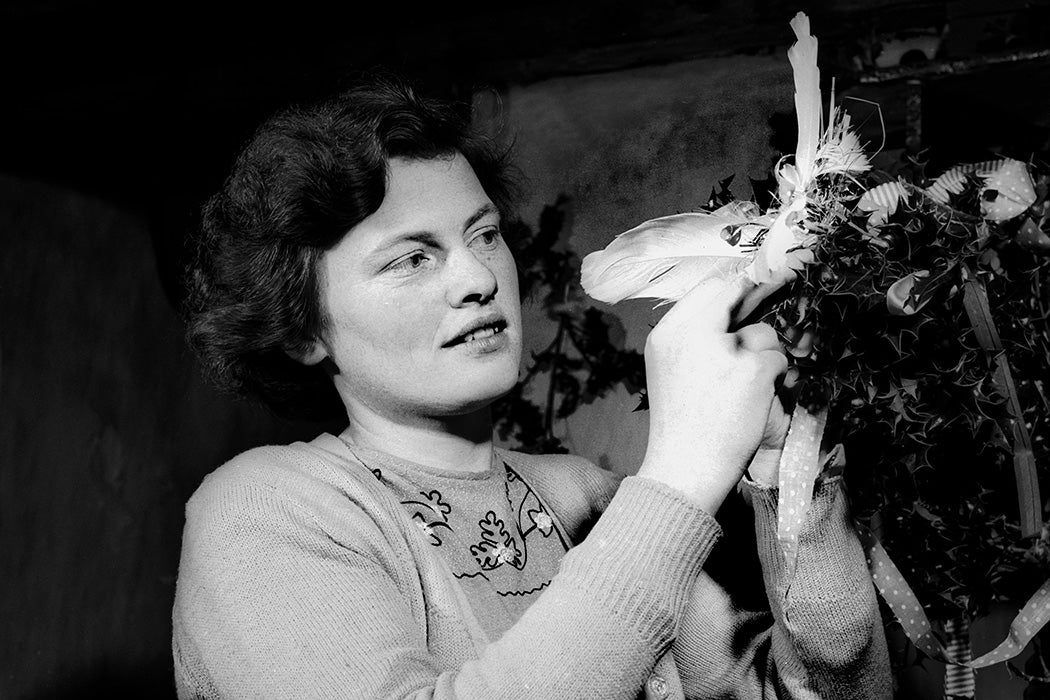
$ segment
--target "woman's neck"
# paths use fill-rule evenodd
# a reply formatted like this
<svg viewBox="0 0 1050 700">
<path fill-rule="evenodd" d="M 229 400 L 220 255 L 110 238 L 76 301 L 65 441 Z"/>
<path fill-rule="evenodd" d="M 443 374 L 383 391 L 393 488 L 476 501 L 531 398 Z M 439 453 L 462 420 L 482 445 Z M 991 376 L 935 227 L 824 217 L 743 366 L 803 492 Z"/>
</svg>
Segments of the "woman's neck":
<svg viewBox="0 0 1050 700">
<path fill-rule="evenodd" d="M 433 418 L 394 419 L 356 405 L 349 412 L 349 423 L 342 434 L 352 443 L 437 469 L 457 471 L 485 471 L 490 468 L 493 448 L 491 415 L 488 408 L 467 415 Z"/>
</svg>

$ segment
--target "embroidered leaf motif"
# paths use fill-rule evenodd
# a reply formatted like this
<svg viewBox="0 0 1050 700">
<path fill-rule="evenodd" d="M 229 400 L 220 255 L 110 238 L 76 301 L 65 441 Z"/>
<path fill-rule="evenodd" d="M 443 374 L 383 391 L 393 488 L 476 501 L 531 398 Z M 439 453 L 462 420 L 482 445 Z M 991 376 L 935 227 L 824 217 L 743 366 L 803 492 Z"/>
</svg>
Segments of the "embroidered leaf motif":
<svg viewBox="0 0 1050 700">
<path fill-rule="evenodd" d="M 426 500 L 427 504 L 433 512 L 447 522 L 448 516 L 451 512 L 451 506 L 443 500 L 442 494 L 437 490 L 433 490 L 429 492 L 420 492 L 420 494 Z"/>
<path fill-rule="evenodd" d="M 514 537 L 508 532 L 503 521 L 496 516 L 495 512 L 489 510 L 484 519 L 479 521 L 482 535 L 480 542 L 470 547 L 470 551 L 483 570 L 491 570 L 508 563 L 516 568 L 521 568 L 521 552 Z"/>
</svg>

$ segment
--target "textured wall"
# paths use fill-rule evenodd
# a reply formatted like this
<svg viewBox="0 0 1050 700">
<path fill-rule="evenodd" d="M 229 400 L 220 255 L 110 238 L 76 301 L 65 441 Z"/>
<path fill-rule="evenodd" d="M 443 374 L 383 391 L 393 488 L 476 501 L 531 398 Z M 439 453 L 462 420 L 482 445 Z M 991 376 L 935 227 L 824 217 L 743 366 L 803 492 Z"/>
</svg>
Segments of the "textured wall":
<svg viewBox="0 0 1050 700">
<path fill-rule="evenodd" d="M 505 100 L 507 130 L 516 136 L 517 161 L 531 181 L 530 204 L 524 216 L 534 222 L 541 207 L 563 192 L 573 198 L 571 246 L 580 256 L 603 247 L 616 235 L 650 218 L 694 209 L 705 203 L 713 185 L 730 174 L 737 176 L 731 189 L 740 198 L 751 196 L 748 177 L 765 178 L 773 159 L 768 121 L 774 112 L 791 109 L 791 71 L 784 56 L 751 56 L 691 61 L 626 71 L 552 80 L 511 89 Z M 647 431 L 646 415 L 632 412 L 638 400 L 622 391 L 596 405 L 583 407 L 561 430 L 576 451 L 619 472 L 634 473 L 643 455 Z M 629 301 L 612 308 L 625 322 L 628 346 L 641 350 L 650 325 L 659 317 L 648 301 Z M 549 343 L 551 331 L 540 314 L 528 314 L 535 348 Z"/>
</svg>

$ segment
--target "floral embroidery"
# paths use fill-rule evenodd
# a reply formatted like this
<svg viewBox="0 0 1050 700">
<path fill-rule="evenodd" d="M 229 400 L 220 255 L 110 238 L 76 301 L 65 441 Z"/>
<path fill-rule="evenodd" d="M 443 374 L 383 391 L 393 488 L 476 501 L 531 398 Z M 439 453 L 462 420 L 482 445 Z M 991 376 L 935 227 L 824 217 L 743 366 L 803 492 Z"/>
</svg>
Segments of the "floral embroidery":
<svg viewBox="0 0 1050 700">
<path fill-rule="evenodd" d="M 497 544 L 493 552 L 496 559 L 500 564 L 509 564 L 513 565 L 517 558 L 516 551 L 510 547 L 502 544 Z"/>
<path fill-rule="evenodd" d="M 450 505 L 444 501 L 441 493 L 437 490 L 432 490 L 428 492 L 418 492 L 426 501 L 400 501 L 404 505 L 417 506 L 428 511 L 436 517 L 430 519 L 419 509 L 411 516 L 415 522 L 430 539 L 430 543 L 434 546 L 441 546 L 443 540 L 434 532 L 435 528 L 443 527 L 451 532 L 453 528 L 447 521 L 452 509 Z"/>
<path fill-rule="evenodd" d="M 549 536 L 553 528 L 553 520 L 546 512 L 542 511 L 529 510 L 528 515 L 544 537 Z"/>
<path fill-rule="evenodd" d="M 483 570 L 492 570 L 506 564 L 522 569 L 525 563 L 515 538 L 507 531 L 504 521 L 497 516 L 491 509 L 479 523 L 482 535 L 479 542 L 471 546 L 469 550 Z"/>
<path fill-rule="evenodd" d="M 526 481 L 504 462 L 505 476 L 502 489 L 506 499 L 505 505 L 487 511 L 482 519 L 474 520 L 457 505 L 456 512 L 440 490 L 420 486 L 401 489 L 401 503 L 409 513 L 413 523 L 431 546 L 452 550 L 447 553 L 455 578 L 467 581 L 485 580 L 500 597 L 522 599 L 537 594 L 549 585 L 550 581 L 538 583 L 525 575 L 528 556 L 528 536 L 537 531 L 540 537 L 533 536 L 534 546 L 549 547 L 546 543 L 540 546 L 540 538 L 547 538 L 556 532 L 564 547 L 565 541 L 550 514 Z M 377 480 L 387 482 L 386 476 L 378 469 L 371 469 Z M 474 533 L 475 539 L 463 541 L 464 533 Z M 442 529 L 453 533 L 451 541 Z M 470 522 L 477 522 L 477 530 L 470 526 Z M 491 572 L 502 570 L 495 577 Z M 466 554 L 470 559 L 461 559 Z"/>
<path fill-rule="evenodd" d="M 517 529 L 524 546 L 527 548 L 527 538 L 529 534 L 536 530 L 545 538 L 555 531 L 553 519 L 548 513 L 533 490 L 508 464 L 503 463 L 507 474 L 506 485 L 506 490 L 508 502 L 514 510 L 517 502 L 516 512 L 517 516 Z M 559 531 L 559 538 L 567 550 L 564 539 Z M 515 485 L 513 490 L 518 493 L 512 494 L 511 484 Z"/>
<path fill-rule="evenodd" d="M 417 512 L 412 517 L 414 522 L 429 539 L 432 546 L 439 546 L 443 543 L 439 536 L 435 533 L 434 528 L 442 525 L 450 529 L 447 524 L 439 522 L 431 523 L 427 523 L 422 514 Z"/>
</svg>

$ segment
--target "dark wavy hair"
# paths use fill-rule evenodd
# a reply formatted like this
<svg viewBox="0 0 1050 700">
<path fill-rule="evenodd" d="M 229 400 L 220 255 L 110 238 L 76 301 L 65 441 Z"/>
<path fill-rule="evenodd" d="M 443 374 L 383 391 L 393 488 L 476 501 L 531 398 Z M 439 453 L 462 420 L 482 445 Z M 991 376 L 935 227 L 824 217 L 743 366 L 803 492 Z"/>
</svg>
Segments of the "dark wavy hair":
<svg viewBox="0 0 1050 700">
<path fill-rule="evenodd" d="M 469 105 L 421 96 L 408 80 L 384 71 L 361 76 L 351 88 L 323 102 L 289 108 L 265 120 L 241 151 L 221 189 L 204 204 L 186 275 L 187 295 L 184 310 L 188 340 L 203 365 L 206 376 L 222 390 L 242 397 L 257 399 L 283 417 L 324 421 L 340 419 L 346 414 L 324 365 L 307 366 L 290 358 L 286 351 L 304 350 L 313 339 L 322 337 L 328 324 L 319 293 L 318 262 L 348 231 L 379 208 L 385 196 L 390 158 L 427 159 L 464 155 L 483 187 L 504 216 L 509 218 L 520 178 L 508 159 L 510 147 L 500 145 L 471 128 Z"/>
</svg>

